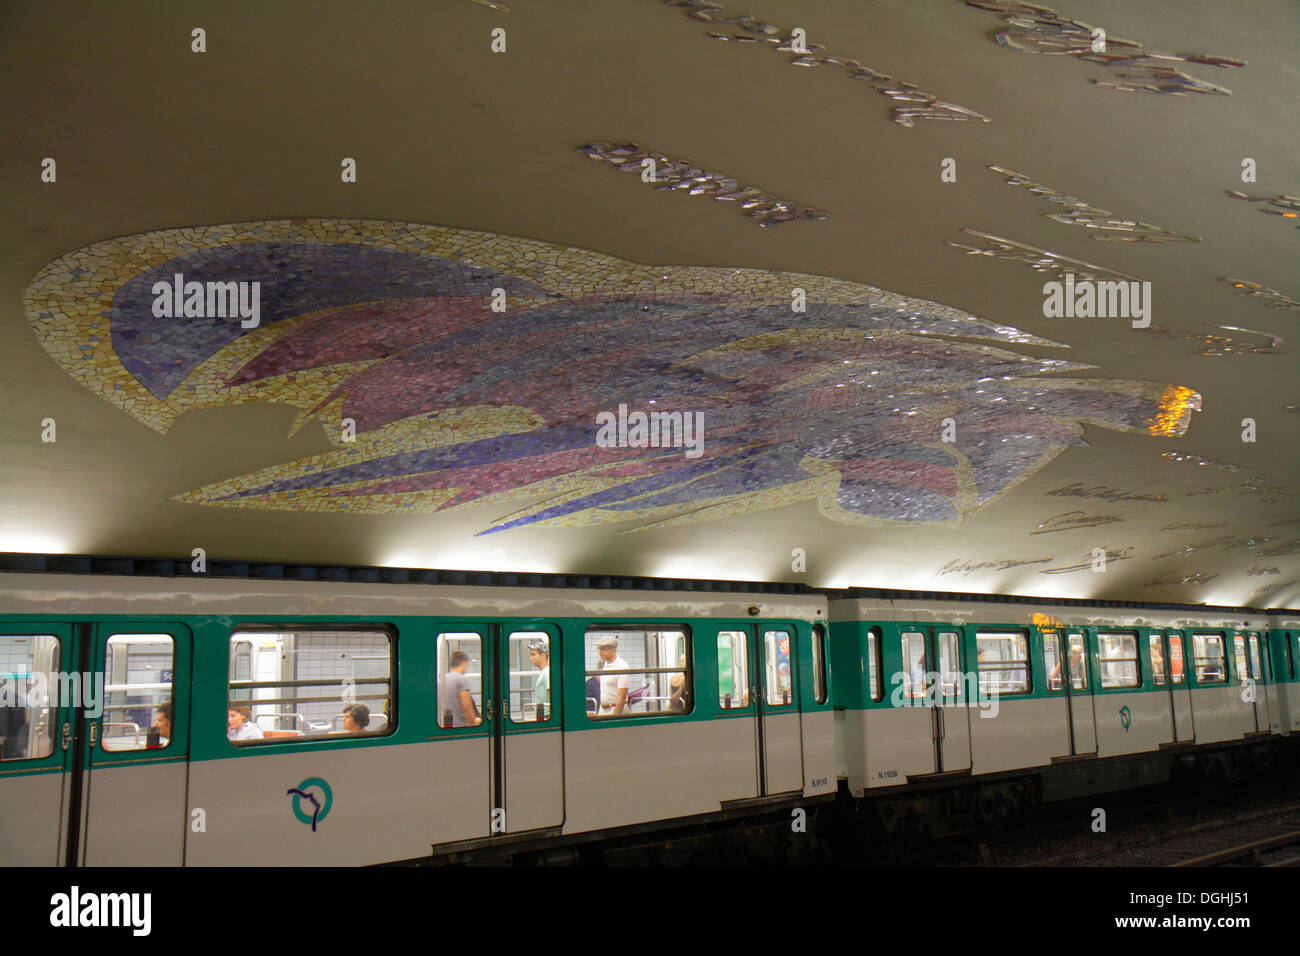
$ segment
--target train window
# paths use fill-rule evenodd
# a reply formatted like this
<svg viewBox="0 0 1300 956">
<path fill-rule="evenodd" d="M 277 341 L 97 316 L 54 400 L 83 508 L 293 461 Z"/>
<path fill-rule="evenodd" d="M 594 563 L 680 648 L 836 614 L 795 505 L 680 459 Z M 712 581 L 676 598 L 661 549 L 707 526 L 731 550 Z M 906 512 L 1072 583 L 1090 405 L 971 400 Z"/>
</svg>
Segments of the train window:
<svg viewBox="0 0 1300 956">
<path fill-rule="evenodd" d="M 315 741 L 360 736 L 380 736 L 392 733 L 395 717 L 390 708 L 393 665 L 393 634 L 382 629 L 304 628 L 279 630 L 251 629 L 234 632 L 230 638 L 227 722 L 227 736 L 237 747 L 269 742 Z"/>
<path fill-rule="evenodd" d="M 745 708 L 749 703 L 749 692 L 747 636 L 744 631 L 719 631 L 717 638 L 719 707 L 723 709 Z"/>
<path fill-rule="evenodd" d="M 1020 632 L 996 632 L 991 631 L 977 633 L 977 667 L 979 674 L 979 692 L 981 696 L 1027 693 L 1030 689 L 1027 636 Z"/>
<path fill-rule="evenodd" d="M 482 722 L 482 636 L 475 631 L 441 632 L 437 639 L 437 658 L 439 725 L 444 728 L 478 727 Z"/>
<path fill-rule="evenodd" d="M 954 632 L 940 632 L 938 636 L 939 648 L 939 670 L 941 686 L 940 692 L 944 697 L 961 699 L 963 691 L 963 671 L 961 663 L 960 636 Z"/>
<path fill-rule="evenodd" d="M 827 699 L 827 689 L 825 655 L 825 631 L 822 623 L 816 623 L 813 628 L 812 643 L 814 687 L 814 696 L 817 704 L 824 704 Z"/>
<path fill-rule="evenodd" d="M 786 630 L 770 630 L 764 629 L 765 671 L 764 679 L 766 703 L 770 706 L 784 706 L 792 704 L 794 700 L 792 676 L 794 659 L 791 634 Z"/>
<path fill-rule="evenodd" d="M 1172 684 L 1179 685 L 1184 683 L 1186 679 L 1184 664 L 1183 641 L 1182 635 L 1172 633 L 1168 635 L 1171 679 Z"/>
<path fill-rule="evenodd" d="M 167 748 L 171 742 L 174 715 L 171 702 L 173 697 L 174 641 L 169 634 L 113 634 L 107 641 L 105 663 L 105 698 L 101 728 L 101 747 L 108 752 Z"/>
<path fill-rule="evenodd" d="M 1152 679 L 1154 686 L 1164 686 L 1167 682 L 1166 669 L 1163 650 L 1163 637 L 1157 633 L 1150 633 L 1149 638 L 1149 647 Z"/>
<path fill-rule="evenodd" d="M 1070 675 L 1071 686 L 1072 690 L 1088 691 L 1087 654 L 1086 643 L 1083 633 L 1070 633 L 1068 637 L 1068 659 L 1067 668 Z"/>
<path fill-rule="evenodd" d="M 1251 667 L 1251 677 L 1258 679 L 1264 678 L 1263 663 L 1260 653 L 1259 642 L 1259 636 L 1256 634 L 1250 634 L 1248 643 L 1249 649 L 1249 660 Z"/>
<path fill-rule="evenodd" d="M 1048 676 L 1048 688 L 1053 691 L 1061 690 L 1063 686 L 1061 672 L 1060 647 L 1060 636 L 1055 632 L 1043 631 L 1045 670 Z"/>
<path fill-rule="evenodd" d="M 868 659 L 868 676 L 870 696 L 873 701 L 882 701 L 884 696 L 881 662 L 882 636 L 879 628 L 873 627 L 869 630 L 867 643 Z"/>
<path fill-rule="evenodd" d="M 1197 634 L 1193 633 L 1193 661 L 1197 684 L 1228 683 L 1224 637 L 1220 634 Z"/>
<path fill-rule="evenodd" d="M 508 641 L 510 720 L 516 723 L 547 721 L 551 712 L 550 666 L 551 651 L 549 634 L 541 631 L 518 631 L 510 633 Z"/>
<path fill-rule="evenodd" d="M 1234 636 L 1233 646 L 1236 664 L 1237 678 L 1240 680 L 1255 676 L 1249 670 L 1246 652 L 1245 638 L 1239 634 Z"/>
<path fill-rule="evenodd" d="M 924 696 L 927 679 L 927 673 L 930 669 L 925 652 L 925 636 L 920 632 L 902 632 L 901 639 L 901 651 L 903 695 L 908 698 L 920 698 Z"/>
<path fill-rule="evenodd" d="M 646 716 L 667 716 L 689 713 L 693 706 L 691 651 L 689 637 L 685 627 L 612 627 L 595 625 L 588 628 L 585 643 L 586 711 L 592 719 L 631 718 Z"/>
<path fill-rule="evenodd" d="M 0 635 L 0 761 L 46 758 L 53 752 L 55 730 L 60 702 L 71 704 L 69 699 L 77 688 L 67 686 L 58 679 L 62 648 L 59 638 L 46 634 Z"/>
<path fill-rule="evenodd" d="M 1100 687 L 1105 688 L 1136 687 L 1141 685 L 1136 636 L 1132 633 L 1116 632 L 1097 632 L 1098 658 L 1100 677 Z"/>
<path fill-rule="evenodd" d="M 1285 649 L 1285 653 L 1287 665 L 1288 676 L 1293 679 L 1296 677 L 1293 650 L 1291 646 L 1291 636 L 1288 631 L 1284 636 L 1283 645 Z"/>
</svg>

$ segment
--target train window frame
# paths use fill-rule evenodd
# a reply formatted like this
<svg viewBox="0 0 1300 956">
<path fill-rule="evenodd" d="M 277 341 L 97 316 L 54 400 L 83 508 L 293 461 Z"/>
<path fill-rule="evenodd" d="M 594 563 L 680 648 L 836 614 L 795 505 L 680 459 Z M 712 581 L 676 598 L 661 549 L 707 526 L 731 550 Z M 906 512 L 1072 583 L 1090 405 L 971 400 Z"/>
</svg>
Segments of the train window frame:
<svg viewBox="0 0 1300 956">
<path fill-rule="evenodd" d="M 1221 631 L 1193 631 L 1191 635 L 1193 641 L 1192 670 L 1194 674 L 1196 686 L 1223 686 L 1228 684 L 1230 677 L 1228 667 L 1227 642 L 1225 633 Z M 1203 676 L 1202 669 L 1202 661 L 1217 662 L 1221 669 L 1221 676 L 1217 679 L 1210 679 Z M 1217 660 L 1202 652 L 1202 643 L 1208 640 L 1217 640 L 1219 645 L 1219 655 Z"/>
<path fill-rule="evenodd" d="M 1233 633 L 1233 662 L 1235 666 L 1238 681 L 1255 677 L 1250 670 L 1247 652 L 1247 640 L 1245 635 L 1241 633 Z"/>
<path fill-rule="evenodd" d="M 439 730 L 465 733 L 474 731 L 483 725 L 483 669 L 484 647 L 491 638 L 490 634 L 471 629 L 456 630 L 454 624 L 447 624 L 445 630 L 440 628 L 435 634 L 435 718 Z M 447 700 L 446 683 L 447 677 L 451 670 L 450 662 L 455 653 L 462 652 L 461 643 L 473 640 L 477 646 L 473 653 L 465 652 L 467 656 L 467 668 L 476 666 L 477 670 L 463 672 L 458 676 L 473 677 L 469 692 L 477 723 L 455 724 L 455 705 L 458 701 Z M 457 646 L 449 650 L 452 641 L 457 642 Z"/>
<path fill-rule="evenodd" d="M 692 627 L 681 623 L 589 622 L 584 630 L 582 643 L 583 661 L 584 713 L 589 723 L 603 723 L 654 718 L 678 719 L 687 717 L 694 713 L 696 698 L 694 655 L 695 648 Z M 592 681 L 614 673 L 601 667 L 589 670 L 586 664 L 586 654 L 593 651 L 602 665 L 595 641 L 600 634 L 615 634 L 621 641 L 623 635 L 630 633 L 654 634 L 659 635 L 659 640 L 681 640 L 685 661 L 681 667 L 629 667 L 615 675 L 633 679 L 638 675 L 664 675 L 683 674 L 682 710 L 662 709 L 637 712 L 625 708 L 644 702 L 671 702 L 671 694 L 643 695 L 632 701 L 632 696 L 639 690 L 652 688 L 649 681 L 637 688 L 630 687 L 624 712 L 618 713 L 602 713 L 601 697 L 591 698 L 585 697 Z M 653 690 L 671 690 L 671 677 L 667 687 L 653 684 Z M 624 653 L 615 645 L 616 659 Z M 588 704 L 592 699 L 597 704 L 594 712 Z"/>
<path fill-rule="evenodd" d="M 1164 634 L 1168 642 L 1170 682 L 1170 687 L 1186 686 L 1188 681 L 1188 673 L 1185 635 L 1180 631 L 1169 631 Z"/>
<path fill-rule="evenodd" d="M 926 688 L 930 680 L 931 664 L 927 659 L 928 645 L 927 634 L 921 629 L 908 629 L 904 627 L 899 632 L 900 672 L 898 676 L 904 700 L 920 700 L 924 698 Z M 921 645 L 917 656 L 911 656 L 911 645 L 917 642 Z M 917 679 L 918 665 L 920 678 Z"/>
<path fill-rule="evenodd" d="M 174 708 L 176 693 L 174 678 L 177 658 L 177 641 L 172 633 L 153 631 L 114 631 L 104 636 L 104 678 L 102 712 L 99 718 L 99 734 L 98 747 L 102 753 L 116 754 L 169 749 L 175 741 L 174 726 L 175 717 Z M 142 728 L 131 721 L 129 725 L 135 727 L 133 746 L 109 746 L 110 741 L 118 741 L 126 738 L 111 736 L 105 731 L 111 726 L 125 726 L 123 722 L 107 720 L 109 710 L 146 709 L 138 705 L 110 703 L 110 695 L 120 692 L 129 692 L 128 688 L 139 688 L 143 684 L 130 682 L 129 672 L 125 683 L 117 684 L 110 682 L 108 670 L 113 663 L 111 649 L 118 638 L 135 639 L 124 642 L 129 647 L 133 643 L 144 643 L 143 639 L 151 639 L 148 643 L 161 644 L 164 640 L 170 648 L 169 669 L 172 679 L 153 683 L 166 683 L 167 691 L 160 696 L 154 694 L 148 705 L 148 714 L 152 720 Z M 150 746 L 155 736 L 151 731 L 157 726 L 156 718 L 160 707 L 173 703 L 172 722 L 173 735 L 161 744 L 161 734 L 157 735 L 158 746 Z M 127 650 L 125 661 L 129 664 L 131 652 Z"/>
<path fill-rule="evenodd" d="M 1066 677 L 1064 673 L 1065 668 L 1061 655 L 1061 636 L 1058 630 L 1042 630 L 1044 672 L 1046 684 L 1045 689 L 1048 693 L 1064 693 Z M 1053 648 L 1055 660 L 1055 666 L 1049 666 L 1048 651 L 1049 645 Z M 1053 677 L 1054 672 L 1056 675 L 1054 684 Z"/>
<path fill-rule="evenodd" d="M 1139 638 L 1137 630 L 1096 630 L 1097 657 L 1099 669 L 1099 689 L 1104 691 L 1141 688 L 1143 684 Z M 1131 640 L 1132 644 L 1132 655 L 1122 654 L 1118 656 L 1108 656 L 1109 645 L 1115 638 Z M 1109 666 L 1131 664 L 1133 669 L 1131 677 L 1120 677 L 1118 680 L 1113 672 L 1109 672 Z"/>
<path fill-rule="evenodd" d="M 59 709 L 73 704 L 61 699 L 60 688 L 69 686 L 60 681 L 59 676 L 65 650 L 63 637 L 52 633 L 32 631 L 25 633 L 0 632 L 0 639 L 47 639 L 54 642 L 53 648 L 45 648 L 40 652 L 42 657 L 49 657 L 50 665 L 39 670 L 33 669 L 26 672 L 27 686 L 20 691 L 26 702 L 21 709 L 27 712 L 25 721 L 27 753 L 21 756 L 3 756 L 6 749 L 12 753 L 14 748 L 7 738 L 0 748 L 0 769 L 25 761 L 48 760 L 56 751 L 55 735 L 59 724 Z M 17 711 L 18 673 L 5 669 L 0 680 L 0 688 L 4 688 L 14 681 L 13 689 L 14 703 L 3 708 L 7 712 Z M 35 707 L 31 705 L 33 674 L 43 673 L 45 685 L 43 699 L 38 699 Z M 33 751 L 31 745 L 34 733 L 36 740 L 44 745 Z M 37 667 L 36 650 L 33 644 L 31 667 Z M 36 690 L 40 690 L 40 681 L 36 681 Z M 37 713 L 34 726 L 32 713 Z"/>
<path fill-rule="evenodd" d="M 762 626 L 760 639 L 764 648 L 762 684 L 765 711 L 793 707 L 797 709 L 799 701 L 797 679 L 797 628 L 779 624 Z M 773 635 L 784 635 L 786 642 L 786 662 L 787 671 L 784 676 L 788 700 L 772 699 L 780 695 L 781 685 L 779 637 L 772 641 Z"/>
<path fill-rule="evenodd" d="M 828 698 L 827 664 L 826 651 L 826 631 L 824 625 L 820 622 L 814 622 L 811 638 L 812 642 L 812 661 L 814 684 L 814 700 L 817 705 L 824 705 Z"/>
<path fill-rule="evenodd" d="M 1007 628 L 990 627 L 976 629 L 975 637 L 977 654 L 976 669 L 978 692 L 981 698 L 990 699 L 994 697 L 1024 697 L 1034 694 L 1033 669 L 1030 662 L 1030 644 L 1028 631 L 1021 628 Z M 981 642 L 992 641 L 1004 641 L 1009 638 L 1015 638 L 1019 640 L 1023 649 L 1023 657 L 1001 658 L 990 661 L 980 660 Z M 1011 672 L 1024 670 L 1023 688 L 1016 689 L 991 688 L 983 675 L 995 672 Z M 1000 666 L 1008 664 L 1013 666 Z"/>
<path fill-rule="evenodd" d="M 1153 687 L 1164 687 L 1169 685 L 1167 675 L 1168 663 L 1165 659 L 1164 650 L 1165 635 L 1158 631 L 1149 631 L 1148 636 L 1148 653 L 1151 677 Z M 1157 666 L 1156 652 L 1159 652 L 1159 666 Z"/>
<path fill-rule="evenodd" d="M 388 705 L 388 712 L 371 710 L 372 717 L 377 712 L 385 718 L 382 730 L 338 733 L 332 729 L 339 715 L 334 715 L 327 725 L 330 731 L 287 734 L 276 728 L 271 731 L 276 735 L 236 740 L 226 737 L 227 744 L 237 750 L 267 746 L 363 742 L 392 736 L 397 731 L 397 670 L 399 630 L 390 622 L 351 622 L 340 624 L 295 621 L 274 624 L 256 623 L 240 623 L 232 628 L 228 637 L 227 712 L 236 704 L 254 706 L 264 703 L 301 705 L 332 702 L 334 698 L 282 700 L 278 698 L 237 698 L 232 694 L 236 689 L 248 691 L 306 687 L 338 686 L 345 691 L 339 698 L 345 707 L 382 697 Z M 258 638 L 308 635 L 317 636 L 345 636 L 351 634 L 369 637 L 383 636 L 388 642 L 388 671 L 385 677 L 342 678 L 316 677 L 260 681 L 252 679 L 234 681 L 231 673 L 235 661 L 234 646 L 242 639 L 249 639 L 255 662 Z M 359 686 L 384 683 L 386 689 L 383 695 L 356 693 Z M 273 717 L 294 716 L 312 726 L 311 721 L 298 711 L 273 713 Z M 257 720 L 266 715 L 260 715 L 245 720 Z M 257 669 L 253 662 L 253 677 Z"/>
<path fill-rule="evenodd" d="M 1259 632 L 1250 632 L 1247 637 L 1247 659 L 1250 665 L 1252 678 L 1262 681 L 1267 681 L 1266 668 L 1266 658 L 1261 649 Z"/>
<path fill-rule="evenodd" d="M 1069 676 L 1071 692 L 1078 691 L 1091 694 L 1088 662 L 1089 658 L 1089 651 L 1086 633 L 1082 630 L 1066 630 L 1066 668 Z M 1076 642 L 1080 653 L 1080 669 L 1077 675 L 1070 661 L 1075 649 Z"/>
<path fill-rule="evenodd" d="M 881 702 L 884 698 L 882 655 L 883 637 L 881 628 L 873 626 L 868 629 L 867 642 L 867 676 L 870 699 L 874 702 Z"/>
<path fill-rule="evenodd" d="M 554 658 L 551 632 L 523 626 L 506 630 L 506 668 L 507 720 L 513 726 L 538 726 L 548 724 L 554 717 L 553 693 L 551 666 Z M 537 685 L 540 681 L 541 670 L 527 670 L 511 671 L 510 666 L 511 650 L 516 638 L 529 652 L 528 661 L 531 665 L 531 645 L 537 642 L 538 637 L 546 641 L 546 687 L 547 695 L 545 701 L 538 702 L 535 695 Z M 521 697 L 526 689 L 522 687 L 517 691 L 511 686 L 511 678 L 528 676 L 534 674 L 539 675 L 531 689 L 533 696 L 530 703 L 532 717 L 525 716 L 531 712 L 520 705 L 519 713 L 523 716 L 517 718 L 513 703 L 516 696 Z M 543 716 L 536 716 L 540 705 Z M 529 636 L 533 639 L 523 644 Z"/>
</svg>

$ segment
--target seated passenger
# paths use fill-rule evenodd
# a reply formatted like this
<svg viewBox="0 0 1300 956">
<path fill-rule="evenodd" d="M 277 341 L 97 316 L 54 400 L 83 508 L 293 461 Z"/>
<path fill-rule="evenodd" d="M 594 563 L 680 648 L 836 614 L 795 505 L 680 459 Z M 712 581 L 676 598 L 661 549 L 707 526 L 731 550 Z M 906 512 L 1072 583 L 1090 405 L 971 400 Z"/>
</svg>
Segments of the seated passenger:
<svg viewBox="0 0 1300 956">
<path fill-rule="evenodd" d="M 344 709 L 342 726 L 344 733 L 355 734 L 367 733 L 366 729 L 370 721 L 370 715 L 369 708 L 363 703 L 354 703 Z"/>
<path fill-rule="evenodd" d="M 262 739 L 264 735 L 260 727 L 251 722 L 251 707 L 247 704 L 237 703 L 228 705 L 228 739 L 234 741 L 241 740 Z"/>
<path fill-rule="evenodd" d="M 172 733 L 174 706 L 172 701 L 168 700 L 161 703 L 157 708 L 154 726 L 158 729 L 159 737 L 158 747 L 164 747 L 168 746 Z"/>
<path fill-rule="evenodd" d="M 673 674 L 670 680 L 669 689 L 669 711 L 682 712 L 686 711 L 686 675 L 684 671 Z M 679 656 L 678 666 L 684 669 L 686 662 L 686 654 Z"/>
<path fill-rule="evenodd" d="M 5 701 L 0 707 L 0 760 L 23 759 L 27 757 L 29 703 L 27 691 L 21 678 L 8 672 L 4 672 L 0 679 L 0 701 Z"/>
</svg>

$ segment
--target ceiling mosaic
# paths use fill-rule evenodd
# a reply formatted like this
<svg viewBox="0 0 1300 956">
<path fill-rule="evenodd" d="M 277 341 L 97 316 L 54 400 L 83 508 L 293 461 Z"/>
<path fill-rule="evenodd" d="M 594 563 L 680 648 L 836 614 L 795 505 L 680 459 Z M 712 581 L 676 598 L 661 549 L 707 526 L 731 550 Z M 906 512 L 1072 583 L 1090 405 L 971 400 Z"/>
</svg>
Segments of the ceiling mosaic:
<svg viewBox="0 0 1300 956">
<path fill-rule="evenodd" d="M 759 270 L 644 266 L 581 249 L 486 233 L 406 223 L 350 220 L 293 220 L 168 230 L 101 242 L 64 256 L 41 271 L 25 293 L 29 319 L 44 348 L 76 381 L 161 433 L 187 410 L 252 402 L 288 403 L 299 409 L 295 429 L 315 420 L 338 450 L 186 490 L 173 500 L 238 508 L 355 512 L 440 511 L 487 502 L 531 502 L 483 531 L 533 524 L 583 524 L 639 519 L 653 525 L 757 511 L 809 498 L 837 522 L 959 520 L 1042 467 L 1068 446 L 1083 445 L 1082 423 L 1155 436 L 1182 436 L 1201 396 L 1178 384 L 1070 378 L 1088 365 L 1021 354 L 1005 346 L 1065 346 L 949 307 L 850 282 Z M 635 413 L 675 416 L 695 426 L 695 449 L 666 440 L 635 434 Z M 258 283 L 256 325 L 218 298 L 229 282 L 231 290 Z M 632 423 L 617 443 L 599 441 L 602 415 Z"/>
</svg>

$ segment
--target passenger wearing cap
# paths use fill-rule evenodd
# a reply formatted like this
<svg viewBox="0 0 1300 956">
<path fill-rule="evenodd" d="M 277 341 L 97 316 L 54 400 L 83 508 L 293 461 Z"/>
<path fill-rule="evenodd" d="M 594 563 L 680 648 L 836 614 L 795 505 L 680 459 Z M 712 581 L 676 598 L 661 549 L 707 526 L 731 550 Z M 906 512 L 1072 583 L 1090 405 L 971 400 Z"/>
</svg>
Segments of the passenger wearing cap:
<svg viewBox="0 0 1300 956">
<path fill-rule="evenodd" d="M 601 712 L 618 715 L 623 713 L 630 686 L 631 674 L 624 673 L 600 676 Z M 617 653 L 617 637 L 611 635 L 599 639 L 596 645 L 601 662 L 599 670 L 626 671 L 630 666 Z"/>
</svg>

